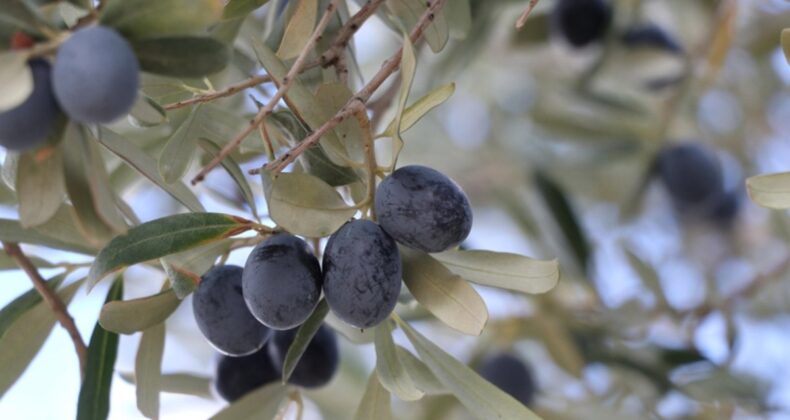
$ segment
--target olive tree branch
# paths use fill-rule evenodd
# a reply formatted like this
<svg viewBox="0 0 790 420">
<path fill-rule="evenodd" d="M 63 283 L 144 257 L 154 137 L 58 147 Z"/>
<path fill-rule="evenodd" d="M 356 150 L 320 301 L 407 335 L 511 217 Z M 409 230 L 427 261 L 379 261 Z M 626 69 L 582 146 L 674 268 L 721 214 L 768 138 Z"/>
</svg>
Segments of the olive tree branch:
<svg viewBox="0 0 790 420">
<path fill-rule="evenodd" d="M 332 118 L 327 121 L 318 129 L 293 147 L 279 158 L 266 164 L 264 168 L 275 174 L 280 172 L 306 150 L 316 144 L 324 134 L 333 129 L 347 118 L 351 116 L 360 109 L 365 109 L 365 105 L 372 95 L 384 82 L 392 74 L 399 69 L 402 57 L 403 47 L 401 47 L 387 60 L 383 63 L 382 67 L 365 86 L 354 95 Z M 433 21 L 436 13 L 444 4 L 445 0 L 428 1 L 429 6 L 411 32 L 409 38 L 414 45 L 420 40 L 425 30 Z"/>
<path fill-rule="evenodd" d="M 517 30 L 521 30 L 525 25 L 528 18 L 535 6 L 538 4 L 539 0 L 530 0 L 530 1 L 527 7 L 517 20 L 516 25 L 515 24 Z"/>
<path fill-rule="evenodd" d="M 313 49 L 325 30 L 338 6 L 339 0 L 332 0 L 326 8 L 324 13 L 307 42 L 289 71 L 283 79 L 277 91 L 270 99 L 264 107 L 260 109 L 249 125 L 240 132 L 233 140 L 223 147 L 219 154 L 206 165 L 201 170 L 190 182 L 194 185 L 201 181 L 209 171 L 215 167 L 242 142 L 244 138 L 257 128 L 272 111 L 277 104 L 284 96 L 298 75 L 304 69 L 308 55 Z"/>
<path fill-rule="evenodd" d="M 87 355 L 87 348 L 72 318 L 63 302 L 56 293 L 51 290 L 43 279 L 34 265 L 27 257 L 16 243 L 3 241 L 2 244 L 5 251 L 10 257 L 14 259 L 21 269 L 27 274 L 37 291 L 51 308 L 62 327 L 68 331 L 75 348 L 79 362 L 81 374 L 84 378 Z"/>
<path fill-rule="evenodd" d="M 377 9 L 385 0 L 368 0 L 343 26 L 338 33 L 331 47 L 319 57 L 319 62 L 325 68 L 335 64 L 339 61 L 344 61 L 342 58 L 349 41 L 368 18 L 373 15 Z"/>
</svg>

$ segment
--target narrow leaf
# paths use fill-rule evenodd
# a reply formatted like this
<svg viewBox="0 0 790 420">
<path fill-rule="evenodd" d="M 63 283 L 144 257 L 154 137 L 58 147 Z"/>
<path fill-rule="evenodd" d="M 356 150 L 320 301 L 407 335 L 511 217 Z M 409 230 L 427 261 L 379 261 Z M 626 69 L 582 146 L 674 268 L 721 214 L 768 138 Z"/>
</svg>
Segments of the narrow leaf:
<svg viewBox="0 0 790 420">
<path fill-rule="evenodd" d="M 160 323 L 145 330 L 142 335 L 135 361 L 136 395 L 138 408 L 145 417 L 153 419 L 159 418 L 159 394 L 161 390 L 161 368 L 165 342 L 165 323 Z"/>
<path fill-rule="evenodd" d="M 476 291 L 461 277 L 453 273 L 429 255 L 422 252 L 401 248 L 403 260 L 403 279 L 409 290 L 418 302 L 444 323 L 462 333 L 472 335 L 480 335 L 488 320 L 488 313 L 485 303 Z"/>
<path fill-rule="evenodd" d="M 229 0 L 223 10 L 223 19 L 228 20 L 243 17 L 267 3 L 270 0 Z"/>
<path fill-rule="evenodd" d="M 407 401 L 413 401 L 421 399 L 424 393 L 417 388 L 411 377 L 403 365 L 392 337 L 392 327 L 390 321 L 385 321 L 375 329 L 376 372 L 382 386 L 402 400 Z"/>
<path fill-rule="evenodd" d="M 193 159 L 196 143 L 201 130 L 200 115 L 201 106 L 199 104 L 192 108 L 188 116 L 176 130 L 166 143 L 160 155 L 158 163 L 159 173 L 167 184 L 172 184 L 181 180 L 186 172 Z"/>
<path fill-rule="evenodd" d="M 252 190 L 247 179 L 238 163 L 232 156 L 228 155 L 220 163 L 238 186 L 243 196 L 253 213 L 257 218 L 257 208 Z M 222 148 L 212 141 L 206 138 L 199 138 L 199 144 L 208 155 L 213 158 L 219 155 Z"/>
<path fill-rule="evenodd" d="M 431 255 L 454 273 L 470 281 L 483 285 L 533 294 L 544 293 L 554 288 L 559 280 L 559 263 L 555 260 L 542 261 L 516 254 L 479 250 L 452 250 Z"/>
<path fill-rule="evenodd" d="M 186 185 L 181 182 L 169 184 L 162 178 L 157 169 L 157 165 L 156 161 L 133 143 L 117 134 L 102 127 L 100 130 L 99 142 L 123 160 L 131 167 L 154 183 L 190 210 L 194 212 L 201 212 L 205 210 L 195 195 Z"/>
<path fill-rule="evenodd" d="M 392 154 L 390 167 L 392 170 L 396 166 L 397 160 L 404 143 L 404 141 L 401 136 L 404 113 L 416 72 L 416 57 L 409 37 L 404 33 L 403 40 L 403 48 L 401 68 L 401 85 L 397 105 L 397 111 L 392 123 L 393 124 L 392 139 Z"/>
<path fill-rule="evenodd" d="M 20 156 L 17 168 L 16 185 L 16 190 L 19 203 L 19 213 L 20 223 L 25 227 L 37 226 L 44 223 L 54 216 L 65 198 L 65 184 L 63 178 L 63 162 L 60 148 L 53 148 L 51 153 L 39 161 L 34 157 L 34 153 L 25 153 Z"/>
<path fill-rule="evenodd" d="M 56 238 L 33 229 L 24 229 L 16 220 L 0 219 L 0 240 L 5 241 L 24 243 L 44 246 L 51 248 L 92 255 L 96 253 L 96 249 L 89 244 L 79 242 L 80 237 L 75 236 L 73 241 Z"/>
<path fill-rule="evenodd" d="M 33 90 L 33 80 L 30 68 L 27 64 L 28 55 L 22 51 L 0 52 L 0 113 L 14 108 L 21 104 L 29 97 Z"/>
<path fill-rule="evenodd" d="M 424 116 L 430 111 L 443 103 L 452 96 L 455 90 L 455 83 L 450 83 L 435 89 L 416 101 L 410 106 L 402 111 L 400 122 L 400 133 L 404 132 L 413 126 Z M 397 126 L 397 117 L 389 123 L 386 129 L 379 137 L 391 137 L 396 134 Z"/>
<path fill-rule="evenodd" d="M 267 196 L 270 217 L 280 226 L 291 233 L 308 237 L 322 237 L 330 235 L 352 217 L 356 209 L 348 206 L 336 190 L 318 178 L 310 175 L 299 173 L 283 173 L 273 180 L 270 191 Z"/>
<path fill-rule="evenodd" d="M 406 372 L 410 375 L 418 389 L 429 395 L 440 395 L 449 393 L 447 390 L 426 365 L 409 351 L 398 345 L 397 348 L 397 354 Z"/>
<path fill-rule="evenodd" d="M 214 398 L 211 392 L 211 378 L 203 377 L 185 373 L 173 373 L 171 374 L 162 374 L 160 380 L 161 392 L 196 396 L 206 399 L 212 399 Z M 136 379 L 133 373 L 125 372 L 118 373 L 122 379 L 128 383 L 132 384 L 136 384 Z"/>
<path fill-rule="evenodd" d="M 254 391 L 249 393 L 222 410 L 210 418 L 213 420 L 229 420 L 252 419 L 274 419 L 287 395 L 287 388 L 283 385 L 278 383 L 274 383 L 261 387 Z"/>
<path fill-rule="evenodd" d="M 213 23 L 218 22 L 222 14 L 223 2 L 218 0 L 108 0 L 102 10 L 101 24 L 115 28 L 131 39 L 144 39 L 156 37 L 202 33 Z"/>
<path fill-rule="evenodd" d="M 168 120 L 167 114 L 163 107 L 151 98 L 141 92 L 138 94 L 138 98 L 133 107 L 130 111 L 129 116 L 130 122 L 135 126 L 144 128 L 156 126 L 163 124 Z"/>
<path fill-rule="evenodd" d="M 89 344 L 85 376 L 79 393 L 77 413 L 77 420 L 99 420 L 108 418 L 110 406 L 110 392 L 113 373 L 117 354 L 118 340 L 118 335 L 103 329 L 98 321 L 94 328 Z M 123 289 L 123 279 L 118 277 L 110 289 L 105 302 L 122 299 Z"/>
<path fill-rule="evenodd" d="M 484 379 L 466 365 L 455 359 L 406 323 L 399 321 L 401 327 L 425 364 L 449 391 L 476 417 L 482 419 L 530 419 L 539 420 L 540 418 L 527 408 L 512 397 Z"/>
<path fill-rule="evenodd" d="M 297 2 L 294 11 L 285 29 L 277 54 L 281 59 L 286 60 L 297 57 L 308 41 L 315 25 L 318 13 L 318 0 L 292 0 Z"/>
<path fill-rule="evenodd" d="M 0 311 L 0 341 L 7 330 L 22 316 L 28 311 L 36 306 L 42 301 L 42 297 L 35 288 L 31 288 L 29 291 L 21 295 L 12 301 Z M 66 277 L 64 274 L 60 274 L 47 281 L 47 286 L 52 290 L 57 290 L 60 285 Z"/>
<path fill-rule="evenodd" d="M 50 307 L 40 300 L 37 304 L 17 316 L 13 323 L 5 326 L 0 339 L 0 386 L 0 398 L 9 389 L 24 372 L 27 367 L 32 361 L 45 342 L 56 322 L 56 318 Z M 67 286 L 57 293 L 67 306 L 82 284 L 82 279 Z M 3 318 L 12 316 L 10 308 L 8 313 L 3 309 Z M 20 309 L 26 303 L 18 303 Z"/>
<path fill-rule="evenodd" d="M 302 325 L 297 332 L 295 337 L 284 359 L 282 375 L 283 382 L 287 382 L 314 336 L 321 326 L 329 310 L 328 304 L 322 299 L 312 314 Z"/>
<path fill-rule="evenodd" d="M 159 258 L 238 234 L 252 228 L 249 221 L 230 215 L 215 213 L 193 213 L 168 216 L 132 228 L 125 234 L 115 237 L 100 251 L 89 273 L 88 283 L 89 289 L 107 275 L 130 265 Z"/>
<path fill-rule="evenodd" d="M 756 176 L 751 177 L 746 180 L 746 184 L 749 195 L 754 202 L 763 207 L 780 210 L 790 208 L 790 172 L 779 173 Z"/>
<path fill-rule="evenodd" d="M 124 334 L 131 334 L 152 328 L 164 322 L 177 308 L 181 302 L 171 288 L 158 294 L 142 298 L 120 301 L 113 301 L 106 304 L 102 307 L 99 318 L 99 322 L 106 330 Z"/>
<path fill-rule="evenodd" d="M 148 72 L 171 77 L 192 78 L 202 77 L 216 73 L 224 69 L 230 61 L 230 49 L 224 44 L 213 38 L 205 36 L 173 36 L 175 37 L 156 38 L 141 40 L 132 42 L 132 47 L 140 63 L 141 69 Z"/>
<path fill-rule="evenodd" d="M 411 28 L 415 26 L 424 12 L 427 11 L 426 2 L 422 0 L 387 0 L 386 4 L 392 13 L 400 19 L 404 28 Z M 439 12 L 434 16 L 433 21 L 424 32 L 425 39 L 434 53 L 440 52 L 446 44 L 449 38 L 449 28 L 443 11 L 439 9 Z M 460 0 L 453 0 L 447 3 L 456 2 Z"/>
<path fill-rule="evenodd" d="M 390 395 L 380 382 L 377 375 L 376 370 L 374 370 L 369 377 L 365 393 L 363 395 L 354 417 L 354 420 L 368 420 L 372 419 L 381 420 L 390 420 L 392 416 Z"/>
</svg>

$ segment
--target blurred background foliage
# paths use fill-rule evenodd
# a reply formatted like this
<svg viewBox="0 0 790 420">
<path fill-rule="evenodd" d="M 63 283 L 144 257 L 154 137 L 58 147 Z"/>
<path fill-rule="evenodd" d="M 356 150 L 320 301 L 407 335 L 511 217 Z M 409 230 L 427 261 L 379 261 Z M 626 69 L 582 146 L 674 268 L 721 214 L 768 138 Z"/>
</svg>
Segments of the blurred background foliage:
<svg viewBox="0 0 790 420">
<path fill-rule="evenodd" d="M 576 49 L 559 36 L 550 16 L 557 0 L 541 0 L 520 32 L 513 27 L 527 0 L 471 0 L 471 27 L 465 39 L 451 39 L 443 52 L 434 55 L 423 43 L 418 50 L 418 68 L 411 98 L 417 98 L 443 84 L 455 82 L 455 95 L 403 136 L 406 143 L 398 164 L 420 163 L 447 173 L 463 186 L 475 207 L 475 228 L 466 246 L 561 260 L 562 278 L 558 287 L 544 295 L 526 296 L 480 287 L 492 317 L 481 338 L 463 337 L 432 321 L 422 325 L 443 348 L 477 369 L 486 357 L 501 351 L 517 354 L 531 368 L 538 391 L 532 409 L 546 418 L 708 418 L 781 417 L 790 414 L 790 361 L 787 356 L 790 301 L 790 222 L 785 212 L 770 212 L 749 202 L 743 186 L 747 176 L 790 169 L 790 69 L 779 44 L 779 32 L 790 23 L 790 4 L 782 0 L 613 0 L 614 18 L 604 40 Z M 713 150 L 724 169 L 726 186 L 737 193 L 734 215 L 718 220 L 676 206 L 653 174 L 655 158 L 665 147 L 685 141 L 697 141 Z M 330 387 L 305 393 L 309 415 L 343 419 L 355 410 L 375 359 L 372 345 L 355 345 L 341 339 L 342 371 Z M 238 35 L 231 67 L 208 80 L 215 87 L 225 86 L 256 72 L 255 56 L 247 40 L 268 33 L 267 45 L 278 46 L 283 25 L 265 8 L 246 19 L 230 19 L 214 28 L 214 37 Z M 164 372 L 184 372 L 209 378 L 216 355 L 198 333 L 188 305 L 182 305 L 168 321 Z M 218 145 L 229 140 L 273 89 L 265 85 L 209 106 L 202 121 Z M 400 42 L 399 34 L 375 17 L 354 38 L 358 61 L 351 64 L 351 81 L 367 80 Z M 125 195 L 143 221 L 178 211 L 178 204 L 117 160 L 111 161 L 111 181 L 116 188 L 134 187 Z M 150 109 L 137 109 L 132 120 L 113 127 L 155 156 L 191 111 L 187 108 L 169 112 L 164 125 Z M 237 213 L 249 208 L 227 174 L 215 170 L 197 190 L 208 208 Z M 452 419 L 469 416 L 451 397 L 427 397 L 419 403 L 392 402 L 396 418 Z M 206 87 L 204 79 L 177 83 L 165 77 L 144 75 L 143 91 L 161 105 L 181 100 Z M 30 395 L 45 373 L 34 366 L 0 402 L 0 417 L 19 418 L 17 409 L 46 391 Z M 217 400 L 164 394 L 162 418 L 202 416 L 220 406 Z M 159 274 L 145 268 L 129 269 L 126 298 L 146 296 L 159 291 Z M 645 23 L 658 26 L 670 37 L 672 46 L 628 45 L 627 31 Z M 116 378 L 113 390 L 113 418 L 135 417 L 133 387 Z M 74 310 L 83 331 L 91 329 L 103 294 L 98 291 Z M 138 336 L 122 336 L 117 371 L 132 372 Z M 261 165 L 261 142 L 248 141 L 235 156 L 246 170 Z M 68 345 L 58 331 L 39 358 L 62 357 L 54 344 Z M 191 393 L 209 393 L 201 381 L 189 382 Z M 323 80 L 322 70 L 311 70 L 304 79 Z M 265 209 L 257 184 L 257 209 Z M 236 254 L 229 261 L 243 264 L 245 256 Z M 384 86 L 382 104 L 393 93 Z M 19 291 L 26 290 L 25 279 L 19 277 Z M 379 130 L 391 118 L 378 118 Z M 4 289 L 4 301 L 17 295 Z M 38 364 L 50 370 L 56 363 Z"/>
</svg>

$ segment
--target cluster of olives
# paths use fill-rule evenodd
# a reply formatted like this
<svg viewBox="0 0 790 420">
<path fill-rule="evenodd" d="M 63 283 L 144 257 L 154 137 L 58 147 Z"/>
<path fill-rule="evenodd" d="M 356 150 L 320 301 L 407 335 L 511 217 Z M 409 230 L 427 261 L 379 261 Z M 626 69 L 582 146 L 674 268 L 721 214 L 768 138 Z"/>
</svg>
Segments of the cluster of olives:
<svg viewBox="0 0 790 420">
<path fill-rule="evenodd" d="M 277 331 L 263 348 L 249 355 L 237 357 L 223 355 L 218 362 L 214 379 L 214 387 L 219 395 L 228 402 L 235 401 L 257 388 L 280 380 L 286 354 L 295 338 L 296 329 L 282 331 Z M 307 388 L 316 388 L 324 386 L 331 380 L 338 368 L 339 356 L 336 333 L 326 326 L 322 325 L 308 345 L 289 378 L 289 384 Z"/>
<path fill-rule="evenodd" d="M 255 356 L 269 342 L 268 351 L 275 366 L 282 361 L 297 328 L 305 322 L 315 309 L 323 292 L 330 309 L 343 321 L 357 328 L 370 328 L 385 320 L 393 310 L 401 289 L 402 267 L 397 243 L 427 252 L 440 252 L 459 245 L 471 231 L 472 216 L 470 203 L 460 187 L 443 174 L 424 166 L 406 166 L 395 171 L 379 185 L 375 205 L 379 223 L 367 220 L 351 220 L 329 237 L 321 265 L 304 240 L 286 233 L 276 234 L 257 245 L 249 255 L 244 268 L 228 265 L 214 267 L 204 275 L 193 297 L 193 310 L 199 329 L 213 346 L 226 355 L 247 358 L 222 362 L 233 366 L 260 362 L 262 356 Z M 303 380 L 297 371 L 292 378 L 293 383 L 310 386 L 309 376 L 325 368 L 303 358 L 304 369 L 311 372 Z M 320 339 L 323 353 L 335 352 L 333 339 Z M 248 382 L 260 383 L 265 369 Z"/>
<path fill-rule="evenodd" d="M 123 37 L 109 27 L 95 26 L 77 31 L 60 46 L 53 65 L 43 58 L 31 59 L 28 64 L 33 77 L 33 90 L 26 100 L 17 106 L 0 114 L 0 145 L 15 151 L 29 150 L 42 144 L 55 127 L 61 110 L 72 120 L 82 123 L 108 123 L 128 113 L 135 101 L 139 82 L 139 63 L 130 46 Z"/>
<path fill-rule="evenodd" d="M 689 142 L 666 148 L 658 156 L 656 162 L 656 172 L 676 206 L 682 210 L 690 210 L 707 216 L 714 220 L 726 223 L 731 222 L 737 214 L 740 201 L 740 196 L 738 190 L 728 190 L 725 186 L 723 171 L 720 162 L 713 151 L 701 144 Z"/>
<path fill-rule="evenodd" d="M 489 357 L 483 362 L 479 370 L 480 375 L 488 381 L 526 406 L 532 405 L 536 391 L 536 387 L 531 370 L 520 358 L 508 353 L 500 353 Z"/>
</svg>

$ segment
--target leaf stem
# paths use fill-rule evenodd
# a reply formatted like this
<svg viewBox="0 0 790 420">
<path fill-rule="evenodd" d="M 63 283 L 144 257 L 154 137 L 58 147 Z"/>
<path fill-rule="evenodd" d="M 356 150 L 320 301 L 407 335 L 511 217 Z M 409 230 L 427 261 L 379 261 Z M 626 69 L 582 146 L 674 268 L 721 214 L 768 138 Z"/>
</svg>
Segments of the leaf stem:
<svg viewBox="0 0 790 420">
<path fill-rule="evenodd" d="M 521 30 L 526 24 L 528 18 L 532 11 L 539 1 L 540 0 L 530 0 L 528 5 L 522 14 L 518 18 L 515 26 L 517 30 Z"/>
<path fill-rule="evenodd" d="M 87 348 L 72 318 L 63 302 L 56 293 L 50 289 L 33 264 L 22 251 L 20 247 L 16 243 L 3 241 L 2 244 L 5 251 L 10 257 L 14 259 L 21 269 L 26 272 L 34 287 L 51 308 L 62 327 L 68 331 L 74 346 L 79 360 L 81 375 L 84 379 L 87 356 Z"/>
</svg>

